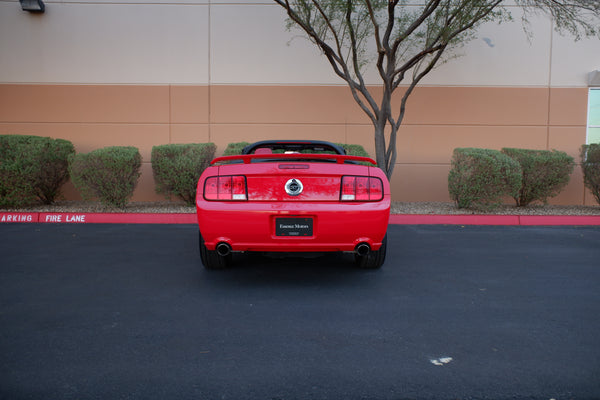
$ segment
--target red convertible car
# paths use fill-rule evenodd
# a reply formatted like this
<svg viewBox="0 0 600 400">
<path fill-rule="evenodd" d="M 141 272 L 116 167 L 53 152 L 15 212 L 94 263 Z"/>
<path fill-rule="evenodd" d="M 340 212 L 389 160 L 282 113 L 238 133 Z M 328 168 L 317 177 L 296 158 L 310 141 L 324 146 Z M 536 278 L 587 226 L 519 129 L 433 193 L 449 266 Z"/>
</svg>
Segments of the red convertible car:
<svg viewBox="0 0 600 400">
<path fill-rule="evenodd" d="M 353 252 L 359 268 L 380 268 L 386 257 L 386 236 L 390 207 L 390 186 L 385 175 L 371 158 L 346 155 L 344 148 L 331 143 L 319 141 L 263 141 L 246 146 L 240 155 L 215 158 L 201 176 L 197 185 L 196 203 L 199 231 L 199 243 L 201 259 L 205 267 L 211 269 L 227 268 L 232 259 L 232 252 L 277 252 L 282 253 L 311 252 Z"/>
</svg>

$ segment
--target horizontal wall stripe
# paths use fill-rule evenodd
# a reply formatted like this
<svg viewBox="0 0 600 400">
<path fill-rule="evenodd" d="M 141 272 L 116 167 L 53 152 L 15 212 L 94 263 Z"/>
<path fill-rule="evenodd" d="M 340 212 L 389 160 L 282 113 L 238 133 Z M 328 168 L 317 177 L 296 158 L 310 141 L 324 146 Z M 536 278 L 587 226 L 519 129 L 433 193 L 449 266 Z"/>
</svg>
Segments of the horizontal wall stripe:
<svg viewBox="0 0 600 400">
<path fill-rule="evenodd" d="M 10 85 L 0 85 L 0 134 L 31 134 L 72 140 L 78 152 L 87 152 L 101 147 L 117 145 L 139 147 L 144 161 L 142 178 L 134 196 L 135 201 L 163 199 L 155 193 L 150 161 L 152 146 L 169 143 L 215 142 L 219 155 L 230 142 L 272 139 L 317 139 L 360 144 L 374 157 L 373 127 L 355 103 L 346 87 L 334 86 L 267 86 L 145 85 Z M 397 165 L 391 181 L 394 200 L 402 201 L 448 201 L 447 178 L 453 149 L 458 147 L 555 149 L 565 151 L 577 160 L 586 136 L 587 91 L 580 88 L 567 89 L 472 87 L 419 87 L 409 102 L 406 119 L 399 132 Z M 568 188 L 551 202 L 559 204 L 593 204 L 593 197 L 584 190 L 580 168 L 576 168 Z M 67 198 L 78 198 L 72 187 L 66 187 Z"/>
</svg>

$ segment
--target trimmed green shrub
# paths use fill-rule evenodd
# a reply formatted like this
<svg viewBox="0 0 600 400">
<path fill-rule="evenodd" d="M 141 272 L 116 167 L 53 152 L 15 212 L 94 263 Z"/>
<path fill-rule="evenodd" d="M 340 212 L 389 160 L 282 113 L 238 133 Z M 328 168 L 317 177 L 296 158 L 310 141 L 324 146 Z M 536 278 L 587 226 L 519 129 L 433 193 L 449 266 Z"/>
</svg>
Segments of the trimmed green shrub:
<svg viewBox="0 0 600 400">
<path fill-rule="evenodd" d="M 60 194 L 61 187 L 69 179 L 68 164 L 69 157 L 75 153 L 74 145 L 67 140 L 25 135 L 1 135 L 0 140 L 0 206 L 16 207 L 30 205 L 38 201 L 47 204 L 53 203 Z"/>
<path fill-rule="evenodd" d="M 69 180 L 69 157 L 76 153 L 73 144 L 69 141 L 61 139 L 48 139 L 50 140 L 41 141 L 38 146 L 40 157 L 37 162 L 39 162 L 40 170 L 34 185 L 36 191 L 36 195 L 43 204 L 51 204 L 59 197 L 61 186 Z"/>
<path fill-rule="evenodd" d="M 6 135 L 0 137 L 0 207 L 14 207 L 32 205 L 36 199 L 33 183 L 37 168 L 33 160 L 30 156 L 28 142 L 32 136 L 20 136 Z"/>
<path fill-rule="evenodd" d="M 156 192 L 164 195 L 168 198 L 173 195 L 178 197 L 185 201 L 188 205 L 194 205 L 197 185 L 201 174 L 209 165 L 214 156 L 216 148 L 215 144 L 211 143 L 205 144 L 170 144 L 153 147 L 151 157 L 152 168 L 154 177 L 156 184 Z"/>
<path fill-rule="evenodd" d="M 335 143 L 338 145 L 342 147 L 346 150 L 346 152 L 348 155 L 364 157 L 370 157 L 370 156 L 364 148 L 363 146 L 355 144 L 349 144 Z"/>
<path fill-rule="evenodd" d="M 243 148 L 250 144 L 249 142 L 236 142 L 232 143 L 229 143 L 222 156 L 226 156 L 241 155 Z"/>
<path fill-rule="evenodd" d="M 490 209 L 500 205 L 504 196 L 516 196 L 521 186 L 521 168 L 517 162 L 501 152 L 496 150 L 469 148 L 456 148 L 453 153 L 451 164 L 451 169 L 448 176 L 448 187 L 450 195 L 459 208 L 483 208 Z"/>
<path fill-rule="evenodd" d="M 573 158 L 561 151 L 536 150 L 505 148 L 501 151 L 516 161 L 520 164 L 522 172 L 522 185 L 518 193 L 514 196 L 517 206 L 526 206 L 532 202 L 539 201 L 546 203 L 549 197 L 553 197 L 560 193 L 568 183 L 574 168 Z"/>
<path fill-rule="evenodd" d="M 138 149 L 134 147 L 121 147 L 117 146 L 98 149 L 86 154 L 78 154 L 71 157 L 70 172 L 73 183 L 84 199 L 98 198 L 101 203 L 111 207 L 124 208 L 131 197 L 139 179 L 142 159 Z"/>
<path fill-rule="evenodd" d="M 586 145 L 583 145 L 581 149 L 581 166 L 584 177 L 584 184 L 587 189 L 589 189 L 595 198 L 598 204 L 600 204 L 600 144 L 590 144 Z"/>
</svg>

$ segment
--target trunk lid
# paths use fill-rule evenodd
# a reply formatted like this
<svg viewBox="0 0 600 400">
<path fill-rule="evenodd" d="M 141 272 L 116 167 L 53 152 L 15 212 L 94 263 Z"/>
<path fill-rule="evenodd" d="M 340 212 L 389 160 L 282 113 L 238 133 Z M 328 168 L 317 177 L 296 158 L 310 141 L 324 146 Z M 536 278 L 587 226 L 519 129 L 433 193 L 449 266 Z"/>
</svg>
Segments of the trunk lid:
<svg viewBox="0 0 600 400">
<path fill-rule="evenodd" d="M 242 165 L 234 164 L 220 166 L 219 175 L 242 175 L 246 176 L 248 201 L 294 201 L 335 202 L 340 201 L 342 175 L 356 175 L 369 176 L 369 167 L 360 165 L 343 164 L 319 162 L 308 162 L 296 161 L 294 162 L 262 162 Z"/>
</svg>

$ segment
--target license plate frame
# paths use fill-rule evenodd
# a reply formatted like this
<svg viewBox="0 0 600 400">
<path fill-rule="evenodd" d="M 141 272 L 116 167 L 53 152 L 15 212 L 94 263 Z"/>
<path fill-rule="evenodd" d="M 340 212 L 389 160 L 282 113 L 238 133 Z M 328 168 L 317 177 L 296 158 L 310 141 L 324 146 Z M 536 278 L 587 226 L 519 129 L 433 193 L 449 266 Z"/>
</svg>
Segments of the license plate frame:
<svg viewBox="0 0 600 400">
<path fill-rule="evenodd" d="M 279 237 L 309 237 L 313 236 L 314 225 L 314 221 L 312 217 L 275 217 L 275 235 Z"/>
</svg>

